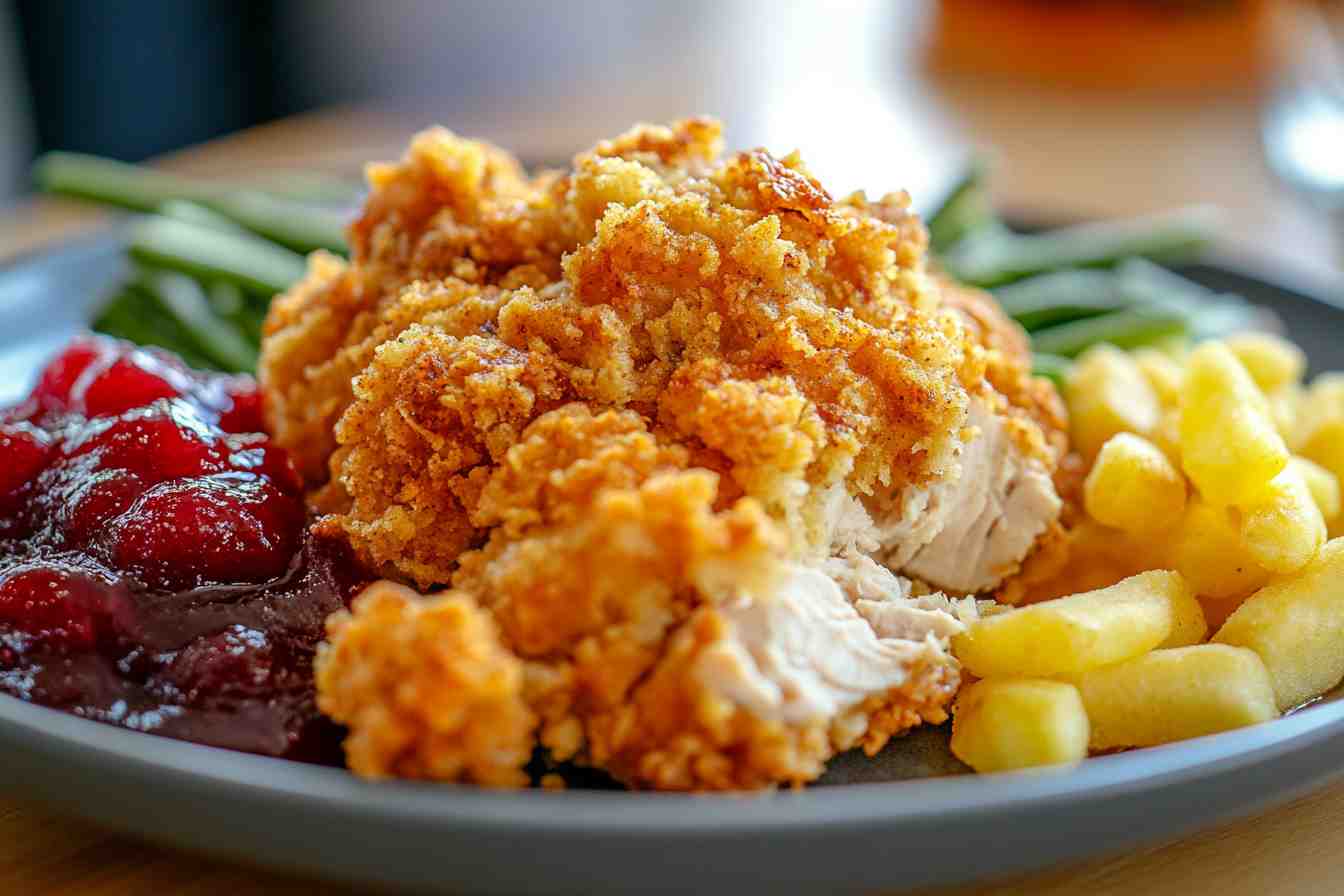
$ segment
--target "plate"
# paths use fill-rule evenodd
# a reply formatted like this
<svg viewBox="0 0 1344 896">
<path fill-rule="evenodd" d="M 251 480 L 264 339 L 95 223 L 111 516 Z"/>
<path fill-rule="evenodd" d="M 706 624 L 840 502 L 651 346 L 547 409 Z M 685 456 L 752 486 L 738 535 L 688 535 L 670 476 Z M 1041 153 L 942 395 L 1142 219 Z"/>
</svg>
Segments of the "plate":
<svg viewBox="0 0 1344 896">
<path fill-rule="evenodd" d="M 452 786 L 362 781 L 340 770 L 253 756 L 129 732 L 0 696 L 0 789 L 135 835 L 251 863 L 337 879 L 413 890 L 494 893 L 808 893 L 893 892 L 1007 874 L 1174 837 L 1291 798 L 1342 772 L 1338 757 L 1344 749 L 1344 701 L 1328 700 L 1270 724 L 1163 747 L 1091 759 L 1076 768 L 978 776 L 956 774 L 939 729 L 922 730 L 892 744 L 875 761 L 840 756 L 821 785 L 796 792 L 697 796 L 573 790 L 494 792 Z M 24 394 L 40 361 L 58 349 L 122 271 L 116 233 L 21 261 L 0 273 L 0 403 Z M 1200 266 L 1182 272 L 1216 289 L 1236 291 L 1274 310 L 1319 369 L 1344 368 L 1344 310 L 1303 293 L 1222 267 Z"/>
</svg>

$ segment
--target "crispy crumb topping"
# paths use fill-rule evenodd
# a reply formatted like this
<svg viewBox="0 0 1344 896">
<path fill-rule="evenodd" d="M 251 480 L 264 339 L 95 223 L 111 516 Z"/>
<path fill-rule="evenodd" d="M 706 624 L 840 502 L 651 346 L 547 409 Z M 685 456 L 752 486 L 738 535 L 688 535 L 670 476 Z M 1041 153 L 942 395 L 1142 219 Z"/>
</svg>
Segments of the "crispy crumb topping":
<svg viewBox="0 0 1344 896">
<path fill-rule="evenodd" d="M 364 776 L 462 780 L 489 786 L 517 786 L 527 783 L 521 768 L 531 755 L 536 719 L 522 697 L 523 665 L 499 644 L 495 622 L 469 596 L 451 591 L 426 598 L 403 586 L 381 581 L 365 590 L 349 610 L 336 613 L 328 621 L 329 643 L 322 646 L 315 664 L 321 710 L 352 728 L 344 746 L 350 769 Z"/>
<path fill-rule="evenodd" d="M 750 494 L 789 529 L 799 549 L 817 545 L 818 491 L 841 480 L 854 493 L 888 490 L 943 474 L 963 425 L 969 393 L 983 385 L 984 354 L 953 311 L 940 308 L 935 286 L 923 270 L 925 236 L 899 197 L 888 197 L 869 215 L 860 196 L 835 202 L 793 157 L 777 160 L 760 149 L 718 159 L 718 125 L 694 119 L 668 128 L 641 128 L 576 158 L 572 171 L 529 179 L 501 152 L 438 129 L 418 134 L 402 162 L 370 169 L 373 194 L 352 231 L 353 263 L 316 256 L 308 278 L 277 303 L 268 323 L 262 371 L 277 439 L 294 452 L 315 484 L 329 466 L 334 483 L 321 504 L 340 511 L 333 520 L 374 567 L 426 586 L 449 580 L 457 554 L 487 534 L 473 523 L 474 479 L 491 470 L 532 420 L 568 402 L 632 410 L 647 419 L 661 441 L 686 447 L 702 465 L 726 475 L 725 494 Z M 436 545 L 415 537 L 432 517 Z"/>
</svg>

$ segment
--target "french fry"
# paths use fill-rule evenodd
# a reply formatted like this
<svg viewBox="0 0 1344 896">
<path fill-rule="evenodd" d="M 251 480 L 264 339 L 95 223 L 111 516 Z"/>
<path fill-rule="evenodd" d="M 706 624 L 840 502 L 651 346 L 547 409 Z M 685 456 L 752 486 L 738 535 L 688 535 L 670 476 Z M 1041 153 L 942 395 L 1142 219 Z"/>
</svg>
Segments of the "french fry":
<svg viewBox="0 0 1344 896">
<path fill-rule="evenodd" d="M 1238 515 L 1235 510 L 1211 505 L 1201 500 L 1192 500 L 1188 504 L 1184 517 L 1172 536 L 1169 551 L 1170 564 L 1185 577 L 1198 595 L 1219 600 L 1246 597 L 1266 583 L 1272 575 L 1251 556 L 1242 540 Z"/>
<path fill-rule="evenodd" d="M 1290 449 L 1295 450 L 1298 444 L 1298 434 L 1300 427 L 1300 416 L 1303 391 L 1300 385 L 1293 383 L 1267 394 L 1266 398 L 1269 405 L 1270 418 Z"/>
<path fill-rule="evenodd" d="M 1314 426 L 1304 423 L 1299 431 L 1304 434 L 1298 448 L 1298 453 L 1332 473 L 1340 482 L 1344 484 L 1344 415 L 1338 419 L 1319 423 Z"/>
<path fill-rule="evenodd" d="M 1170 354 L 1155 348 L 1145 347 L 1132 352 L 1133 360 L 1152 388 L 1163 408 L 1173 408 L 1179 404 L 1180 395 L 1184 380 L 1183 364 Z"/>
<path fill-rule="evenodd" d="M 1310 410 L 1313 418 L 1334 418 L 1344 411 L 1344 372 L 1332 372 L 1322 374 L 1313 379 L 1307 389 L 1304 399 L 1304 408 Z"/>
<path fill-rule="evenodd" d="M 1130 356 L 1116 348 L 1102 344 L 1089 349 L 1075 361 L 1065 386 L 1065 395 L 1069 407 L 1073 444 L 1085 458 L 1093 458 L 1108 439 L 1121 431 L 1147 435 L 1159 421 L 1160 405 L 1153 388 Z"/>
<path fill-rule="evenodd" d="M 1249 332 L 1230 336 L 1224 341 L 1228 348 L 1246 369 L 1258 387 L 1268 396 L 1286 386 L 1299 382 L 1305 372 L 1307 360 L 1302 350 L 1294 344 L 1280 337 L 1265 333 Z"/>
<path fill-rule="evenodd" d="M 1276 581 L 1259 590 L 1234 611 L 1214 637 L 1214 642 L 1249 648 L 1259 655 L 1269 672 L 1280 710 L 1291 709 L 1333 688 L 1344 679 L 1344 538 L 1329 541 L 1314 560 L 1299 572 Z"/>
<path fill-rule="evenodd" d="M 953 754 L 978 772 L 994 772 L 1075 762 L 1086 757 L 1089 737 L 1089 722 L 1077 689 L 1071 684 L 1056 681 L 1032 680 L 986 681 L 977 682 L 965 688 L 959 696 L 954 710 L 951 749 Z"/>
<path fill-rule="evenodd" d="M 1180 441 L 1180 414 L 1179 407 L 1173 407 L 1163 411 L 1157 424 L 1150 435 L 1150 439 L 1164 454 L 1168 459 L 1178 470 L 1183 469 L 1181 462 Z"/>
<path fill-rule="evenodd" d="M 1157 745 L 1242 727 L 1275 718 L 1279 713 L 1267 668 L 1254 651 L 1218 643 L 1157 650 L 1128 661 L 1088 671 L 1076 683 L 1090 722 L 1090 747 L 1094 750 Z"/>
<path fill-rule="evenodd" d="M 1202 606 L 1192 589 L 1183 577 L 1178 576 L 1179 582 L 1170 591 L 1173 614 L 1173 627 L 1167 638 L 1159 645 L 1159 649 L 1190 646 L 1203 642 L 1209 633 L 1209 626 Z"/>
<path fill-rule="evenodd" d="M 1340 479 L 1320 464 L 1306 458 L 1295 456 L 1290 461 L 1290 467 L 1294 467 L 1303 478 L 1324 519 L 1329 522 L 1338 517 L 1342 508 Z"/>
<path fill-rule="evenodd" d="M 1170 528 L 1180 521 L 1186 504 L 1186 480 L 1162 451 L 1146 438 L 1129 433 L 1121 433 L 1114 436 L 1103 445 L 1084 484 L 1084 503 L 1088 514 L 1097 521 L 1134 535 L 1154 533 Z"/>
<path fill-rule="evenodd" d="M 1298 407 L 1296 436 L 1292 441 L 1295 451 L 1328 469 L 1344 482 L 1344 373 L 1323 374 L 1314 380 L 1303 396 Z"/>
<path fill-rule="evenodd" d="M 1268 403 L 1243 366 L 1225 345 L 1213 341 L 1204 343 L 1191 352 L 1186 367 L 1187 376 L 1181 404 L 1180 443 L 1183 468 L 1206 501 L 1226 505 L 1241 504 L 1253 500 L 1288 463 L 1287 446 L 1269 418 Z"/>
<path fill-rule="evenodd" d="M 1175 623 L 1174 601 L 1189 590 L 1180 575 L 1165 571 L 1142 572 L 1107 588 L 1034 604 L 979 620 L 953 639 L 954 652 L 968 670 L 980 678 L 1074 678 L 1085 670 L 1129 659 L 1153 649 L 1170 637 Z"/>
<path fill-rule="evenodd" d="M 1326 540 L 1327 534 L 1325 520 L 1299 469 L 1291 464 L 1270 482 L 1265 493 L 1254 501 L 1242 507 L 1241 536 L 1247 552 L 1259 565 L 1275 573 L 1290 573 L 1302 568 L 1314 557 Z"/>
</svg>

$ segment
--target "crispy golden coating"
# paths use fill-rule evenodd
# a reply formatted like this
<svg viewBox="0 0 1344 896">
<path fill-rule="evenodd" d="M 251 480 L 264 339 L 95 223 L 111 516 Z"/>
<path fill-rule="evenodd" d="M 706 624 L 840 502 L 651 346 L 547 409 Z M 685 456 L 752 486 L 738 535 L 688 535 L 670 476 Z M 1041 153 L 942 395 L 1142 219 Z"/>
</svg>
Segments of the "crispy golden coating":
<svg viewBox="0 0 1344 896">
<path fill-rule="evenodd" d="M 328 477 L 327 460 L 335 447 L 334 424 L 351 400 L 351 379 L 369 363 L 374 349 L 430 310 L 417 301 L 385 318 L 379 315 L 385 306 L 403 301 L 402 290 L 419 280 L 449 294 L 428 298 L 435 307 L 470 287 L 540 287 L 559 278 L 562 255 L 592 236 L 593 224 L 608 201 L 620 201 L 601 184 L 580 200 L 587 208 L 568 208 L 566 180 L 547 173 L 529 181 L 513 157 L 486 143 L 462 139 L 439 127 L 417 134 L 401 164 L 369 165 L 368 178 L 373 193 L 351 230 L 352 266 L 324 252 L 310 257 L 308 277 L 272 303 L 258 376 L 266 389 L 272 432 L 295 460 L 306 479 L 315 485 Z M 692 120 L 672 129 L 647 127 L 600 145 L 584 159 L 625 156 L 653 165 L 693 169 L 706 163 L 720 151 L 718 125 Z"/>
<path fill-rule="evenodd" d="M 532 753 L 536 718 L 522 697 L 523 663 L 501 646 L 493 619 L 464 594 L 449 592 L 427 598 L 401 586 L 383 582 L 364 590 L 349 612 L 340 611 L 327 621 L 330 643 L 322 646 L 315 664 L 321 710 L 351 728 L 344 747 L 350 768 L 364 776 L 468 781 L 488 786 L 518 786 L 528 781 L 520 769 Z"/>
<path fill-rule="evenodd" d="M 351 336 L 367 329 L 371 318 L 366 308 L 368 301 L 358 276 L 338 257 L 319 251 L 309 257 L 306 277 L 272 302 L 264 331 L 265 349 L 258 374 L 265 385 L 268 422 L 277 442 L 284 444 L 305 479 L 319 483 L 325 475 L 327 458 L 335 446 L 334 423 L 349 402 L 350 380 L 359 369 L 335 363 Z"/>
<path fill-rule="evenodd" d="M 402 164 L 375 169 L 369 207 L 354 228 L 354 262 L 343 271 L 319 257 L 312 276 L 277 304 L 269 322 L 262 371 L 277 439 L 297 453 L 312 481 L 332 448 L 318 433 L 341 412 L 331 467 L 341 494 L 321 501 L 364 558 L 376 568 L 427 586 L 448 581 L 458 553 L 487 534 L 471 524 L 472 481 L 499 460 L 529 421 L 566 402 L 635 410 L 653 423 L 662 439 L 686 446 L 700 465 L 726 473 L 725 494 L 750 494 L 788 527 L 798 550 L 816 549 L 823 532 L 819 505 L 824 488 L 842 481 L 855 494 L 890 492 L 943 474 L 958 441 L 970 393 L 987 389 L 984 353 L 953 312 L 939 309 L 936 290 L 922 268 L 924 235 L 894 196 L 881 206 L 896 224 L 863 213 L 858 198 L 834 202 L 792 157 L 780 161 L 759 150 L 712 162 L 718 130 L 701 121 L 669 129 L 643 129 L 576 159 L 574 171 L 525 183 L 489 149 L 438 130 L 419 135 Z M 330 350 L 331 334 L 342 327 L 348 335 L 340 349 Z"/>
<path fill-rule="evenodd" d="M 517 778 L 465 765 L 459 728 L 435 728 L 434 694 L 462 676 L 446 652 L 474 655 L 510 680 L 508 701 L 481 704 L 500 729 L 492 762 L 525 761 L 517 742 L 533 736 L 555 756 L 600 765 L 634 786 L 667 789 L 745 788 L 811 781 L 833 753 L 859 744 L 872 752 L 912 725 L 941 720 L 958 680 L 955 664 L 935 647 L 839 716 L 762 714 L 706 678 L 699 659 L 736 636 L 725 608 L 735 601 L 768 599 L 789 564 L 814 562 L 832 552 L 837 494 L 876 504 L 955 474 L 973 399 L 1005 416 L 1022 450 L 1054 469 L 1062 426 L 1057 396 L 1030 376 L 1024 340 L 981 293 L 942 300 L 943 286 L 923 269 L 927 237 L 904 197 L 831 199 L 794 155 L 780 160 L 758 150 L 721 158 L 718 124 L 694 119 L 665 128 L 643 126 L 576 158 L 570 172 L 527 178 L 507 154 L 438 129 L 419 134 L 400 163 L 370 167 L 371 197 L 351 232 L 351 263 L 315 255 L 307 279 L 274 303 L 260 366 L 275 438 L 298 458 L 326 532 L 345 537 L 369 566 L 392 580 L 455 590 L 421 603 L 365 600 L 334 623 L 318 676 L 324 709 L 351 727 L 350 756 L 355 771 L 511 783 Z M 476 699 L 480 683 L 469 682 L 441 698 L 451 707 Z"/>
</svg>

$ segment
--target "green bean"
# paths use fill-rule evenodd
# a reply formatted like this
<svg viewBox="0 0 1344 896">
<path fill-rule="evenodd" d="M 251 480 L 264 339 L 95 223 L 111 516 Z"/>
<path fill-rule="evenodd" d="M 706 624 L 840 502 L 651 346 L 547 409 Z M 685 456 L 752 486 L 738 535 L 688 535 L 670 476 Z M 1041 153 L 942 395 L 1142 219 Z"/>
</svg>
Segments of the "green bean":
<svg viewBox="0 0 1344 896">
<path fill-rule="evenodd" d="M 221 196 L 207 203 L 210 207 L 259 235 L 300 253 L 321 249 L 344 255 L 348 250 L 344 234 L 345 222 L 342 215 L 280 199 L 257 192 L 240 192 Z"/>
<path fill-rule="evenodd" d="M 265 308 L 250 300 L 242 290 L 233 283 L 218 281 L 209 286 L 206 291 L 212 307 L 216 312 L 233 323 L 253 346 L 260 346 L 263 320 L 265 316 Z"/>
<path fill-rule="evenodd" d="M 1152 308 L 1187 317 L 1190 325 L 1189 337 L 1197 339 L 1214 337 L 1265 324 L 1266 313 L 1234 294 L 1221 294 L 1148 261 L 1136 258 L 1125 260 L 1113 270 L 1069 270 L 1039 275 L 996 289 L 995 294 L 1004 310 L 1030 332 L 1129 308 Z"/>
<path fill-rule="evenodd" d="M 1111 272 L 1096 270 L 1066 270 L 1034 276 L 997 289 L 994 294 L 1004 311 L 1030 332 L 1049 326 L 1119 310 L 1131 304 L 1120 293 L 1116 277 Z"/>
<path fill-rule="evenodd" d="M 186 200 L 171 200 L 158 207 L 157 212 L 166 217 L 220 231 L 235 233 L 247 233 L 246 229 L 231 219 L 202 204 Z"/>
<path fill-rule="evenodd" d="M 184 201 L 207 207 L 259 235 L 300 253 L 322 248 L 342 254 L 346 251 L 342 217 L 332 211 L 275 195 L 246 190 L 238 185 L 191 179 L 153 169 L 89 155 L 55 152 L 43 156 L 34 167 L 34 179 L 44 191 L 146 212 L 153 211 L 169 202 Z"/>
<path fill-rule="evenodd" d="M 141 274 L 139 284 L 159 301 L 190 336 L 202 353 L 222 369 L 237 372 L 255 370 L 258 354 L 257 346 L 251 343 L 229 322 L 215 313 L 203 288 L 193 279 L 182 274 L 169 271 L 148 271 Z"/>
<path fill-rule="evenodd" d="M 1111 267 L 1131 256 L 1161 259 L 1178 259 L 1191 256 L 1211 242 L 1214 231 L 1214 212 L 1208 207 L 1193 207 L 1150 217 L 1080 225 L 1036 234 L 1017 234 L 1001 228 L 989 228 L 974 232 L 956 244 L 943 258 L 944 264 L 953 275 L 966 282 L 985 287 L 997 286 L 1040 273 L 1071 267 Z"/>
<path fill-rule="evenodd" d="M 178 321 L 165 311 L 157 300 L 138 287 L 127 283 L 104 305 L 91 325 L 97 331 L 141 345 L 160 347 L 176 354 L 192 367 L 211 368 L 218 366 L 198 351 L 194 342 Z"/>
<path fill-rule="evenodd" d="M 1189 336 L 1194 341 L 1224 337 L 1235 333 L 1250 330 L 1263 330 L 1273 332 L 1282 332 L 1282 323 L 1276 315 L 1268 309 L 1257 307 L 1244 302 L 1223 302 L 1202 310 L 1192 318 Z"/>
<path fill-rule="evenodd" d="M 207 296 L 214 310 L 225 317 L 234 317 L 247 308 L 248 304 L 246 297 L 240 288 L 231 282 L 217 281 L 207 289 Z"/>
<path fill-rule="evenodd" d="M 252 307 L 247 307 L 233 320 L 243 333 L 254 345 L 258 346 L 258 352 L 261 344 L 264 325 L 265 315 L 256 311 Z"/>
<path fill-rule="evenodd" d="M 927 216 L 926 223 L 930 241 L 930 249 L 937 255 L 950 249 L 969 234 L 997 222 L 984 184 L 985 168 L 979 161 L 973 163 L 967 171 L 947 195 L 937 209 Z"/>
<path fill-rule="evenodd" d="M 313 205 L 333 207 L 349 207 L 359 203 L 364 187 L 362 181 L 313 171 L 288 170 L 264 173 L 249 179 L 248 189 L 276 197 Z"/>
<path fill-rule="evenodd" d="M 197 224 L 154 215 L 140 221 L 132 228 L 128 250 L 131 257 L 150 266 L 178 271 L 208 282 L 217 280 L 231 282 L 245 289 L 268 297 L 284 290 L 304 275 L 305 267 L 303 256 L 249 234 L 224 232 Z"/>
<path fill-rule="evenodd" d="M 1190 337 L 1194 339 L 1216 338 L 1247 329 L 1274 327 L 1277 321 L 1271 311 L 1253 305 L 1240 295 L 1218 292 L 1144 259 L 1128 259 L 1116 268 L 1121 293 L 1132 302 L 1146 303 L 1189 315 L 1191 322 Z"/>
<path fill-rule="evenodd" d="M 161 171 L 85 154 L 52 151 L 41 157 L 33 167 L 34 181 L 45 191 L 146 212 L 174 199 L 204 202 L 217 195 L 225 188 L 221 185 L 207 184 Z"/>
<path fill-rule="evenodd" d="M 1129 301 L 1144 302 L 1164 302 L 1196 306 L 1228 297 L 1142 258 L 1131 258 L 1120 263 L 1115 269 L 1120 289 Z"/>
<path fill-rule="evenodd" d="M 1138 306 L 1074 321 L 1039 330 L 1031 335 L 1034 352 L 1072 358 L 1094 344 L 1108 343 L 1121 348 L 1135 348 L 1168 338 L 1185 335 L 1190 330 L 1190 320 L 1187 315 L 1164 309 L 1142 306 Z"/>
</svg>

